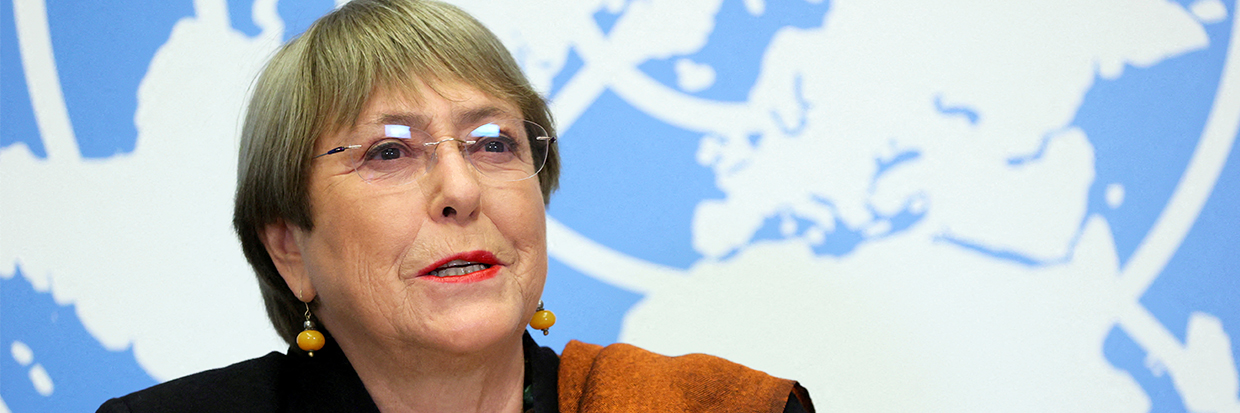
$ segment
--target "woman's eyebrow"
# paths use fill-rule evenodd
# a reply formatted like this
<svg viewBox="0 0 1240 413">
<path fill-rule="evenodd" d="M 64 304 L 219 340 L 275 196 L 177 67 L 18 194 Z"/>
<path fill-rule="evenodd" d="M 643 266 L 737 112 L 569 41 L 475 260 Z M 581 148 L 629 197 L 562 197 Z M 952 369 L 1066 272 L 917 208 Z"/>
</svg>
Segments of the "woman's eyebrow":
<svg viewBox="0 0 1240 413">
<path fill-rule="evenodd" d="M 457 125 L 461 125 L 472 126 L 482 120 L 490 118 L 507 117 L 519 117 L 513 114 L 508 111 L 496 106 L 484 106 L 482 107 L 474 108 L 467 111 L 458 113 L 453 117 Z"/>
<path fill-rule="evenodd" d="M 418 128 L 420 128 L 429 123 L 429 118 L 421 114 L 409 113 L 388 113 L 379 116 L 374 124 L 381 125 L 403 125 Z"/>
<path fill-rule="evenodd" d="M 482 106 L 453 114 L 453 122 L 459 126 L 473 126 L 478 122 L 486 119 L 497 118 L 518 117 L 517 115 L 497 106 Z M 403 125 L 418 128 L 422 128 L 430 124 L 430 118 L 422 114 L 410 112 L 380 114 L 372 124 L 377 125 Z"/>
</svg>

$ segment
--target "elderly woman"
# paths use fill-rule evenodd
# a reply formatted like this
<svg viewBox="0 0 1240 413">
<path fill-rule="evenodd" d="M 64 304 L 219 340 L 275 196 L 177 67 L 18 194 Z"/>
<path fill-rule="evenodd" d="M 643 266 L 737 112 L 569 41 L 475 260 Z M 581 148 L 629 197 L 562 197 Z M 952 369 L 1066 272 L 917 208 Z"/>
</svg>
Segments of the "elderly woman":
<svg viewBox="0 0 1240 413">
<path fill-rule="evenodd" d="M 291 346 L 286 355 L 278 353 L 182 378 L 105 403 L 99 411 L 363 411 L 416 412 L 813 411 L 806 392 L 796 384 L 710 356 L 663 357 L 621 343 L 604 348 L 571 341 L 561 356 L 534 343 L 524 326 L 546 330 L 554 320 L 539 302 L 548 268 L 545 233 L 545 206 L 557 184 L 559 164 L 550 112 L 496 36 L 457 8 L 432 1 L 355 0 L 324 17 L 272 57 L 256 85 L 243 128 L 234 224 L 249 262 L 256 271 L 269 316 L 277 331 Z"/>
</svg>

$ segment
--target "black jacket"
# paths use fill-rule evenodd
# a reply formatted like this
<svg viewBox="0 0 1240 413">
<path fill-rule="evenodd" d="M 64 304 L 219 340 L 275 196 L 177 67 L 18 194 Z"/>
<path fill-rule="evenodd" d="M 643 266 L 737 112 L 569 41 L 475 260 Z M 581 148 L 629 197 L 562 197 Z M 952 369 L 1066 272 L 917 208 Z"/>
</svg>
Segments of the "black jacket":
<svg viewBox="0 0 1240 413">
<path fill-rule="evenodd" d="M 329 338 L 325 346 L 311 357 L 297 347 L 291 347 L 287 354 L 272 352 L 262 357 L 237 363 L 227 367 L 202 372 L 167 382 L 118 398 L 110 399 L 99 408 L 99 412 L 379 412 L 348 360 L 334 341 Z M 526 364 L 526 412 L 543 413 L 558 413 L 557 379 L 559 358 L 552 349 L 538 346 L 527 332 L 523 338 Z M 807 410 L 791 394 L 784 412 L 803 412 Z"/>
</svg>

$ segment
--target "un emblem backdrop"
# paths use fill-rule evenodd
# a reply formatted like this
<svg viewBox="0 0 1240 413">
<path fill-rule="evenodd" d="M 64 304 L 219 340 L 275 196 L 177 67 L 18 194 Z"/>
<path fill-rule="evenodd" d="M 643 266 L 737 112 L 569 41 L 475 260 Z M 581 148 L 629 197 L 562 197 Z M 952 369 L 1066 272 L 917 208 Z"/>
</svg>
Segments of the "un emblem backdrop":
<svg viewBox="0 0 1240 413">
<path fill-rule="evenodd" d="M 559 349 L 571 338 L 596 343 L 629 342 L 666 354 L 709 352 L 804 383 L 823 411 L 1240 411 L 1237 359 L 1240 342 L 1240 158 L 1234 145 L 1240 120 L 1240 47 L 1234 0 L 981 1 L 699 0 L 457 1 L 505 41 L 538 89 L 550 98 L 561 132 L 563 181 L 549 208 L 550 271 L 545 299 L 560 321 L 543 343 Z M 0 408 L 18 412 L 93 410 L 103 400 L 174 378 L 284 349 L 265 319 L 257 287 L 229 228 L 239 121 L 251 81 L 273 51 L 335 5 L 332 1 L 225 0 L 100 2 L 1 0 L 0 25 Z"/>
</svg>

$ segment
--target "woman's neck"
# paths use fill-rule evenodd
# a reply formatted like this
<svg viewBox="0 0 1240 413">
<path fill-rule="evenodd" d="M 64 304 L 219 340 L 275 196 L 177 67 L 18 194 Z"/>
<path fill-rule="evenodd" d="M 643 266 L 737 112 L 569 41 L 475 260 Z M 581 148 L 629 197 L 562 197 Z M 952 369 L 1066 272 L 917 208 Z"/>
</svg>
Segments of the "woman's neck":
<svg viewBox="0 0 1240 413">
<path fill-rule="evenodd" d="M 521 335 L 475 354 L 455 354 L 423 348 L 367 345 L 344 340 L 338 342 L 379 410 L 383 412 L 497 412 L 518 413 L 522 410 L 524 379 L 524 354 Z"/>
</svg>

